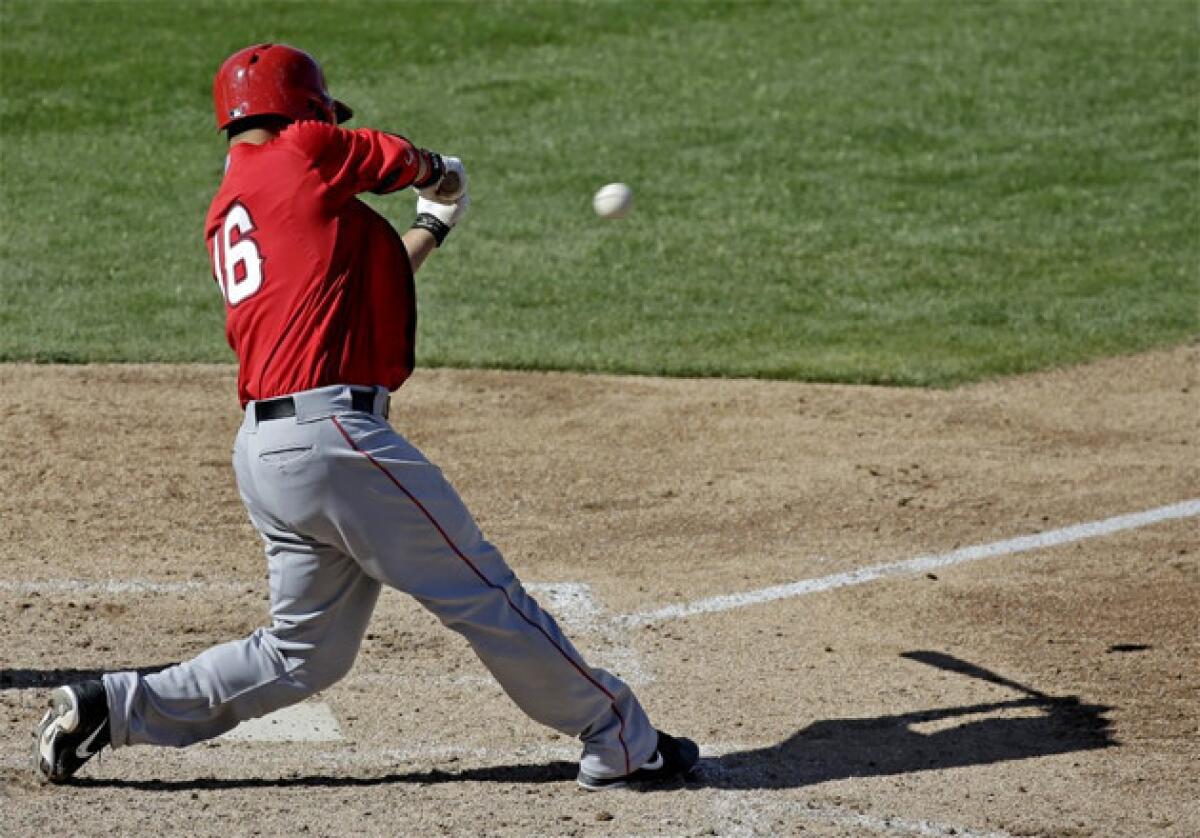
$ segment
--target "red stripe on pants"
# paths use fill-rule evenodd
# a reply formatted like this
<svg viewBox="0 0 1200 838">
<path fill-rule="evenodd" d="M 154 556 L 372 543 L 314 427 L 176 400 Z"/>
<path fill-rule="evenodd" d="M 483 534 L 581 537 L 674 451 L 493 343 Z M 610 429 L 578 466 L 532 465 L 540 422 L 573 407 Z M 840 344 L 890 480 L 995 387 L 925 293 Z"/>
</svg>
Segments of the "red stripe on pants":
<svg viewBox="0 0 1200 838">
<path fill-rule="evenodd" d="M 439 533 L 444 541 L 487 587 L 500 591 L 511 609 L 526 623 L 542 634 L 546 639 L 578 673 L 608 698 L 612 710 L 619 722 L 618 737 L 624 752 L 626 774 L 631 772 L 629 753 L 624 737 L 625 722 L 617 707 L 616 697 L 578 664 L 546 631 L 515 606 L 506 590 L 501 586 L 491 582 L 471 560 L 459 549 L 440 524 L 419 500 L 382 464 L 369 453 L 359 447 L 335 417 L 330 417 L 334 425 L 352 448 L 363 456 L 380 471 L 412 502 Z"/>
</svg>

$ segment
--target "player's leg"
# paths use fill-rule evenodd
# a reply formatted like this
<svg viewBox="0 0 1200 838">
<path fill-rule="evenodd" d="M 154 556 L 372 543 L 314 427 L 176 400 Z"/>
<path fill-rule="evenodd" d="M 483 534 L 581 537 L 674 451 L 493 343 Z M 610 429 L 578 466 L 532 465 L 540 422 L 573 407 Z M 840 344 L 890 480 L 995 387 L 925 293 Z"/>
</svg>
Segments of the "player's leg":
<svg viewBox="0 0 1200 838">
<path fill-rule="evenodd" d="M 268 563 L 272 626 L 255 631 L 249 637 L 212 648 L 192 660 L 147 676 L 127 672 L 105 676 L 114 745 L 142 743 L 180 746 L 221 734 L 241 722 L 297 702 L 339 680 L 352 666 L 381 587 L 352 559 L 339 550 L 297 530 L 293 522 L 324 502 L 323 465 L 318 426 L 288 419 L 259 423 L 249 414 L 238 437 L 234 461 L 240 491 L 252 521 L 264 539 Z"/>
<path fill-rule="evenodd" d="M 344 441 L 345 453 L 330 476 L 332 490 L 328 510 L 332 528 L 343 541 L 340 546 L 356 558 L 370 575 L 415 597 L 446 625 L 462 634 L 512 699 L 534 720 L 584 740 L 583 770 L 599 778 L 630 774 L 654 757 L 659 737 L 629 686 L 608 672 L 588 665 L 553 620 L 525 590 L 496 548 L 485 540 L 465 506 L 439 470 L 381 419 L 363 414 L 336 417 L 330 422 Z"/>
<path fill-rule="evenodd" d="M 183 746 L 220 735 L 245 720 L 258 717 L 300 701 L 340 680 L 352 666 L 380 587 L 347 558 L 325 548 L 294 548 L 269 556 L 273 624 L 242 639 L 212 647 L 191 660 L 146 676 L 128 672 L 105 675 L 114 746 L 141 744 Z"/>
<path fill-rule="evenodd" d="M 222 734 L 239 723 L 299 701 L 341 679 L 354 660 L 380 588 L 353 560 L 323 546 L 268 539 L 272 625 L 243 639 L 213 647 L 188 661 L 146 676 L 133 671 L 107 674 L 101 680 L 62 687 L 52 692 L 50 708 L 35 731 L 35 766 L 43 779 L 54 782 L 67 780 L 102 747 L 144 744 L 183 746 Z"/>
</svg>

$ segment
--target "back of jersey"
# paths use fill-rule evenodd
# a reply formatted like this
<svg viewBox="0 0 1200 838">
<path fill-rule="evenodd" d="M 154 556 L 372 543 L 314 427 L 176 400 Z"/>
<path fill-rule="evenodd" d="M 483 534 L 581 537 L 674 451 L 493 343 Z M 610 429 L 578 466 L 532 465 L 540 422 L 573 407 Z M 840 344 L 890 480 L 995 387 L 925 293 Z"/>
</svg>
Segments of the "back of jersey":
<svg viewBox="0 0 1200 838">
<path fill-rule="evenodd" d="M 238 143 L 231 146 L 227 172 L 207 214 L 205 233 L 215 278 L 226 302 L 226 336 L 239 361 L 239 397 L 243 403 L 332 384 L 382 385 L 395 390 L 412 372 L 416 314 L 412 272 L 402 242 L 388 222 L 354 197 L 367 189 L 382 191 L 410 184 L 414 171 L 412 146 L 402 138 L 362 129 L 352 132 L 317 122 L 300 122 L 265 144 Z"/>
</svg>

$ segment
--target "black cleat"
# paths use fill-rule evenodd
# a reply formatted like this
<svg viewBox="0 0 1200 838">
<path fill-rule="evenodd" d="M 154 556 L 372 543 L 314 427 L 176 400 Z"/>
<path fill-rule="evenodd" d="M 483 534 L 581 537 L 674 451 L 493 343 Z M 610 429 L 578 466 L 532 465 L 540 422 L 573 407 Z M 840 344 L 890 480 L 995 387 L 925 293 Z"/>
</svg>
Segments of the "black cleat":
<svg viewBox="0 0 1200 838">
<path fill-rule="evenodd" d="M 94 680 L 55 689 L 50 695 L 50 707 L 36 729 L 34 751 L 35 769 L 44 782 L 61 783 L 72 777 L 80 767 L 111 741 L 106 692 L 101 681 Z"/>
<path fill-rule="evenodd" d="M 653 757 L 636 770 L 628 774 L 609 778 L 594 777 L 580 770 L 577 776 L 578 785 L 590 791 L 598 791 L 625 787 L 632 784 L 643 785 L 661 784 L 686 775 L 693 769 L 699 758 L 699 748 L 694 741 L 684 738 L 676 738 L 658 730 L 658 745 Z"/>
</svg>

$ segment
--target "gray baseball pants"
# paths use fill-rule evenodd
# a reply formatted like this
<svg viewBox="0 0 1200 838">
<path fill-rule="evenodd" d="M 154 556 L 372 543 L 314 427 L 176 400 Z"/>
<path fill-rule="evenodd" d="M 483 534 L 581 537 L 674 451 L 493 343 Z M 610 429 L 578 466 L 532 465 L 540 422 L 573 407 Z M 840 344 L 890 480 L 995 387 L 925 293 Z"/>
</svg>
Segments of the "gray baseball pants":
<svg viewBox="0 0 1200 838">
<path fill-rule="evenodd" d="M 484 538 L 466 507 L 439 470 L 386 422 L 388 392 L 378 387 L 373 394 L 373 413 L 353 409 L 351 387 L 334 386 L 293 394 L 295 416 L 258 421 L 254 402 L 249 403 L 233 456 L 239 490 L 252 521 L 265 540 L 272 624 L 242 639 L 211 648 L 191 660 L 150 675 L 127 672 L 105 675 L 114 748 L 139 743 L 181 747 L 220 735 L 243 721 L 291 705 L 339 681 L 352 666 L 383 583 L 409 594 L 465 638 L 509 696 L 530 718 L 583 741 L 582 767 L 594 776 L 615 776 L 634 770 L 654 754 L 657 735 L 631 689 L 615 676 L 587 664 L 553 620 L 524 589 L 497 549 Z"/>
</svg>

